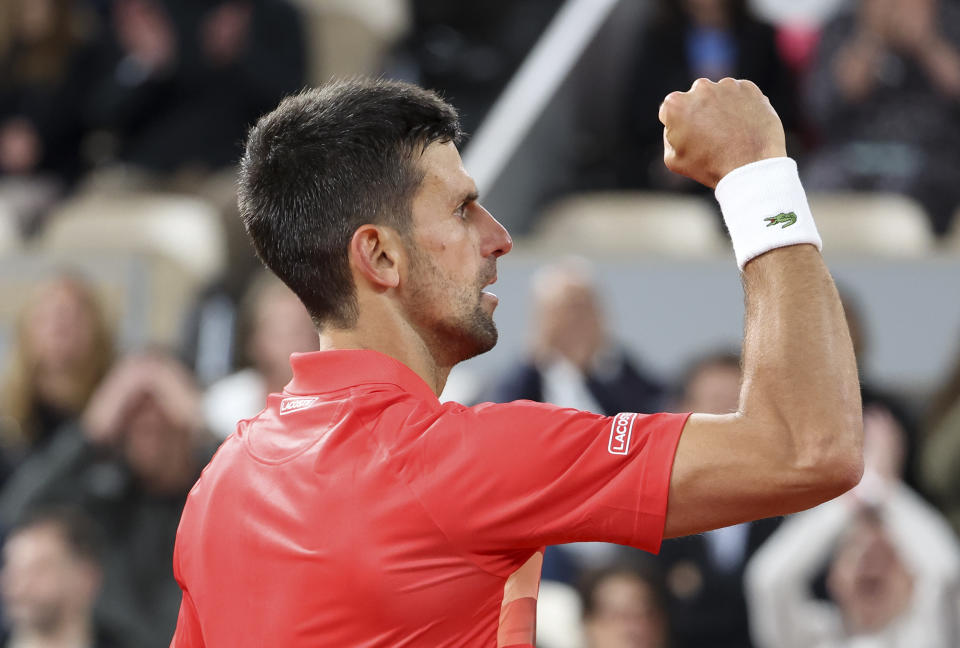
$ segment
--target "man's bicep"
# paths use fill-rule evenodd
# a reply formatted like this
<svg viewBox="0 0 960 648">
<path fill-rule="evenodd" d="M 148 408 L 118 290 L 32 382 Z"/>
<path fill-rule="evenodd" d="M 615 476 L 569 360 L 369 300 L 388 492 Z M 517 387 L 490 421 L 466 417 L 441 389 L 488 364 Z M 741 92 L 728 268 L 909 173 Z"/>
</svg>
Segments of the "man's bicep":
<svg viewBox="0 0 960 648">
<path fill-rule="evenodd" d="M 739 414 L 718 415 L 694 414 L 687 420 L 676 451 L 671 478 L 664 538 L 678 537 L 756 519 L 780 515 L 798 509 L 796 503 L 803 501 L 803 485 L 790 463 L 789 449 L 777 447 L 768 427 L 776 423 L 759 424 Z"/>
</svg>

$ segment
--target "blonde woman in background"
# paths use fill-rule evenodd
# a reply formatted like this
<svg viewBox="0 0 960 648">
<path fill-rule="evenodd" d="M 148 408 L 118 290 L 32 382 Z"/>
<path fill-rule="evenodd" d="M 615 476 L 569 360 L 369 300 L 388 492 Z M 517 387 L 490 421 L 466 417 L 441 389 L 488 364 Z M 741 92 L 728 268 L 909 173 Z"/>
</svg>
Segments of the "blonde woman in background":
<svg viewBox="0 0 960 648">
<path fill-rule="evenodd" d="M 38 288 L 22 310 L 0 395 L 0 410 L 3 414 L 2 441 L 9 456 L 21 457 L 43 447 L 61 425 L 79 416 L 91 395 L 111 365 L 114 357 L 113 338 L 106 316 L 92 286 L 77 276 L 62 274 Z"/>
</svg>

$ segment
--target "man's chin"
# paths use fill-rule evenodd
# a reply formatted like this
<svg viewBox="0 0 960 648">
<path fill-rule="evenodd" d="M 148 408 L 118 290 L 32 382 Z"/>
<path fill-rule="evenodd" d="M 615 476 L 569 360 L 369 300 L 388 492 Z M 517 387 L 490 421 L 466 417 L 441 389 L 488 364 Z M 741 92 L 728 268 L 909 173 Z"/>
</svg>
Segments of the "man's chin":
<svg viewBox="0 0 960 648">
<path fill-rule="evenodd" d="M 462 341 L 460 362 L 487 352 L 494 348 L 498 340 L 498 330 L 491 314 L 485 313 L 481 307 L 475 312 L 473 320 L 468 328 L 467 334 L 463 336 Z"/>
<path fill-rule="evenodd" d="M 491 320 L 490 328 L 484 330 L 481 335 L 473 335 L 473 349 L 464 360 L 486 353 L 494 348 L 498 340 L 498 331 Z"/>
</svg>

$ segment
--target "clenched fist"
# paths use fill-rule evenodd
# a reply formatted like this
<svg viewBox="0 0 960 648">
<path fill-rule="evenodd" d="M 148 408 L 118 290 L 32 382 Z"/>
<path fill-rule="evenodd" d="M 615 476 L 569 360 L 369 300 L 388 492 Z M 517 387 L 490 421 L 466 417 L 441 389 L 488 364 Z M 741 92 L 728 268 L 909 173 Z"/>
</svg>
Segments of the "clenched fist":
<svg viewBox="0 0 960 648">
<path fill-rule="evenodd" d="M 786 156 L 784 129 L 778 116 L 768 100 L 753 82 L 726 78 L 716 83 L 705 79 L 696 80 L 689 91 L 669 93 L 660 107 L 659 118 L 664 125 L 664 160 L 668 169 L 691 178 L 713 189 L 720 179 L 736 168 L 759 160 Z"/>
</svg>

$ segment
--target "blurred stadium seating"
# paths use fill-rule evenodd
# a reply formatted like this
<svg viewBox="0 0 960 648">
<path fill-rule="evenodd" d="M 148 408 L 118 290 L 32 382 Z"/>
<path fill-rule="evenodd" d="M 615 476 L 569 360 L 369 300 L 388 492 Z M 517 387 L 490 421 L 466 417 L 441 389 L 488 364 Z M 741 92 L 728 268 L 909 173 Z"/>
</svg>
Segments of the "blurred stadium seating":
<svg viewBox="0 0 960 648">
<path fill-rule="evenodd" d="M 845 254 L 887 257 L 922 257 L 932 253 L 935 248 L 935 240 L 929 226 L 929 221 L 922 207 L 915 201 L 903 195 L 884 193 L 810 193 L 808 200 L 815 217 L 821 236 L 830 250 Z"/>
<path fill-rule="evenodd" d="M 308 37 L 309 50 L 308 73 L 311 85 L 319 85 L 334 77 L 339 78 L 362 74 L 376 74 L 380 72 L 384 56 L 409 27 L 409 7 L 401 0 L 365 0 L 361 1 L 335 0 L 295 0 L 295 4 L 301 9 Z"/>
<path fill-rule="evenodd" d="M 716 211 L 701 197 L 647 192 L 610 192 L 571 195 L 550 206 L 542 216 L 529 246 L 536 251 L 556 251 L 565 253 L 642 254 L 646 256 L 687 257 L 710 257 L 721 253 L 728 248 Z"/>
<path fill-rule="evenodd" d="M 165 257 L 182 267 L 192 277 L 194 286 L 201 286 L 220 274 L 225 268 L 226 253 L 220 216 L 213 207 L 196 198 L 173 194 L 139 192 L 126 195 L 100 196 L 68 202 L 51 214 L 51 224 L 44 232 L 39 244 L 50 251 L 81 250 L 100 252 L 118 251 L 153 254 Z"/>
</svg>

